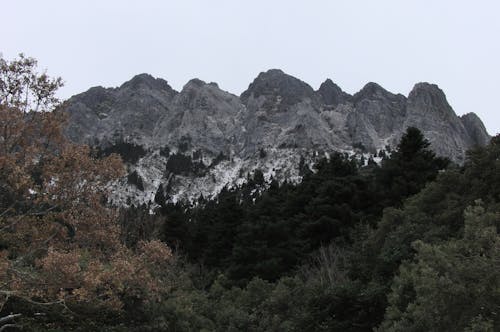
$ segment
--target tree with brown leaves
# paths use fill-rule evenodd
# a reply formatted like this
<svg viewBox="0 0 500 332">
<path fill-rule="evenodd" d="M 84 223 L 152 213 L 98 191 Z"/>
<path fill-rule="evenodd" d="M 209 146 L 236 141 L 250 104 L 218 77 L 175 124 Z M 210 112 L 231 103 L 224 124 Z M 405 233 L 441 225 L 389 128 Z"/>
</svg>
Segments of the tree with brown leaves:
<svg viewBox="0 0 500 332">
<path fill-rule="evenodd" d="M 63 130 L 65 116 L 55 95 L 62 82 L 60 78 L 53 79 L 36 72 L 36 61 L 21 54 L 18 60 L 8 61 L 0 58 L 0 326 L 12 326 L 23 311 L 23 306 L 59 306 L 68 317 L 79 317 L 89 310 L 107 310 L 119 313 L 130 302 L 152 301 L 168 287 L 166 279 L 157 277 L 164 272 L 172 258 L 170 248 L 158 241 L 140 242 L 133 251 L 120 242 L 120 230 L 116 210 L 107 205 L 108 183 L 124 175 L 124 167 L 119 157 L 115 155 L 100 159 L 93 157 L 89 147 L 71 143 L 64 137 Z"/>
</svg>

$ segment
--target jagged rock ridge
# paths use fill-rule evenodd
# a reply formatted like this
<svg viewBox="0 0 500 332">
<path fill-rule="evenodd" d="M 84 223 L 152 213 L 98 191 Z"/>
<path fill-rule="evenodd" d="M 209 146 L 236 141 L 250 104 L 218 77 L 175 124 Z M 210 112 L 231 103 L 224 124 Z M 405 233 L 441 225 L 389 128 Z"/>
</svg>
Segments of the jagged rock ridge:
<svg viewBox="0 0 500 332">
<path fill-rule="evenodd" d="M 439 154 L 460 163 L 464 160 L 465 151 L 475 145 L 484 145 L 491 139 L 479 118 L 473 112 L 458 118 L 448 103 L 444 94 L 435 84 L 417 83 L 408 97 L 390 92 L 375 83 L 369 83 L 351 97 L 328 78 L 316 91 L 306 83 L 277 69 L 272 69 L 259 75 L 239 97 L 222 90 L 214 83 L 206 83 L 198 79 L 190 80 L 179 93 L 171 88 L 165 80 L 154 78 L 147 74 L 138 75 L 118 88 L 95 87 L 70 99 L 67 110 L 70 114 L 67 134 L 73 141 L 91 144 L 103 153 L 116 152 L 135 156 L 127 161 L 131 176 L 117 184 L 116 201 L 142 202 L 152 200 L 159 188 L 166 191 L 165 195 L 175 199 L 214 194 L 225 185 L 245 181 L 246 174 L 258 168 L 269 178 L 301 180 L 296 166 L 301 157 L 310 161 L 331 151 L 353 151 L 373 153 L 388 146 L 395 146 L 408 125 L 418 127 L 431 142 L 431 147 Z"/>
</svg>

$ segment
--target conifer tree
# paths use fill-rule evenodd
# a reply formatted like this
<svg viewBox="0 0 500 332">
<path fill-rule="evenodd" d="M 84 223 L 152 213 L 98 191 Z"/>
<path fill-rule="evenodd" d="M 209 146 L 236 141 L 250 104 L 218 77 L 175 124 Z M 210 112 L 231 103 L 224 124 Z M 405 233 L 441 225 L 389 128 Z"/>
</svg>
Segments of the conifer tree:
<svg viewBox="0 0 500 332">
<path fill-rule="evenodd" d="M 386 201 L 385 206 L 393 206 L 401 203 L 403 199 L 417 193 L 423 188 L 426 183 L 435 179 L 439 170 L 446 168 L 449 163 L 448 159 L 436 156 L 434 152 L 429 149 L 430 145 L 429 141 L 424 137 L 420 130 L 414 127 L 409 127 L 403 136 L 395 151 L 392 152 L 390 158 L 384 159 L 381 167 L 377 173 L 377 181 L 380 189 L 384 194 Z"/>
</svg>

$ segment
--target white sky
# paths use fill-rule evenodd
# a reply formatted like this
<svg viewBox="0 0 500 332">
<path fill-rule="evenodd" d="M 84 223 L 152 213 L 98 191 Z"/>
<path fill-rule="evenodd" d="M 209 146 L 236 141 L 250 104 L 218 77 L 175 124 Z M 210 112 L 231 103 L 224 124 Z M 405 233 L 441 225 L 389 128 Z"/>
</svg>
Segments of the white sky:
<svg viewBox="0 0 500 332">
<path fill-rule="evenodd" d="M 278 68 L 307 82 L 315 89 L 328 77 L 349 93 L 357 92 L 369 81 L 377 82 L 390 91 L 407 95 L 416 82 L 426 81 L 438 84 L 447 94 L 448 100 L 458 114 L 475 111 L 483 120 L 490 134 L 500 133 L 500 108 L 497 101 L 500 73 L 500 0 L 364 0 L 326 1 L 314 0 L 182 0 L 177 1 L 69 0 L 0 0 L 0 51 L 6 59 L 11 59 L 21 52 L 38 59 L 40 67 L 48 69 L 49 75 L 63 77 L 67 85 L 61 90 L 61 97 L 65 98 L 96 85 L 117 86 L 139 73 L 146 72 L 165 79 L 178 91 L 191 77 L 217 82 L 222 89 L 239 95 L 260 72 L 272 68 Z"/>
</svg>

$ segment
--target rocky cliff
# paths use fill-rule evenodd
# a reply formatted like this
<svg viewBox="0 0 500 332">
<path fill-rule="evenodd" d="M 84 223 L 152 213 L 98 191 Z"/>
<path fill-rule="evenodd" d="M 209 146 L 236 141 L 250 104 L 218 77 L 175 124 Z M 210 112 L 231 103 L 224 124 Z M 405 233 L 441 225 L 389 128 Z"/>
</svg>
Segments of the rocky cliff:
<svg viewBox="0 0 500 332">
<path fill-rule="evenodd" d="M 300 181 L 300 175 L 297 166 L 300 159 L 311 161 L 332 151 L 344 151 L 348 153 L 374 153 L 389 146 L 395 146 L 408 126 L 415 126 L 421 130 L 439 155 L 446 156 L 459 163 L 464 161 L 465 151 L 475 145 L 484 145 L 491 139 L 479 118 L 473 112 L 458 118 L 448 103 L 444 93 L 435 84 L 417 83 L 408 97 L 390 92 L 375 83 L 369 83 L 351 97 L 328 78 L 316 91 L 306 83 L 279 70 L 273 69 L 259 75 L 239 97 L 220 89 L 216 83 L 207 83 L 197 79 L 190 80 L 180 92 L 173 90 L 166 81 L 144 74 L 136 76 L 118 88 L 95 87 L 70 99 L 67 110 L 70 114 L 67 134 L 73 141 L 94 145 L 101 154 L 117 152 L 123 155 L 131 174 L 116 184 L 116 202 L 150 202 L 158 192 L 171 199 L 194 198 L 199 195 L 212 195 L 223 187 L 245 181 L 247 174 L 257 169 L 262 170 L 266 179 L 274 178 Z"/>
</svg>

